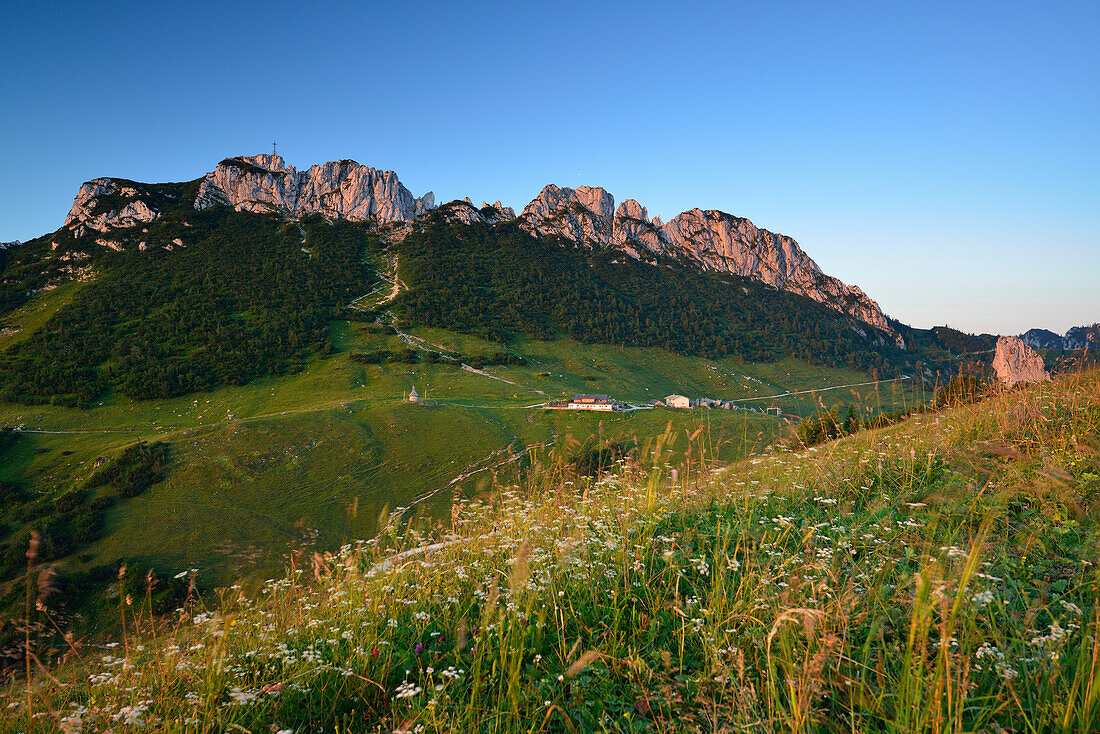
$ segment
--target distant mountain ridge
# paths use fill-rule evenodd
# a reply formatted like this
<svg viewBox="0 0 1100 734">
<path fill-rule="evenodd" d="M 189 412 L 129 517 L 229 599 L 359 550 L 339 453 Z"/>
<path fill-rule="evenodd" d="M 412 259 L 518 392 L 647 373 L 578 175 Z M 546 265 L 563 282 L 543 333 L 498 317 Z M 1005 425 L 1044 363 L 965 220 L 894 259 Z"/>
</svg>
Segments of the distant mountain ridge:
<svg viewBox="0 0 1100 734">
<path fill-rule="evenodd" d="M 1036 328 L 1019 335 L 1020 339 L 1030 347 L 1038 349 L 1052 349 L 1075 350 L 1100 347 L 1100 323 L 1089 326 L 1079 326 L 1070 328 L 1064 336 L 1045 329 Z"/>
<path fill-rule="evenodd" d="M 659 218 L 649 219 L 646 208 L 631 198 L 615 207 L 614 197 L 601 187 L 560 187 L 550 184 L 516 216 L 511 207 L 457 200 L 437 209 L 453 223 L 517 221 L 517 225 L 534 236 L 555 236 L 584 246 L 616 249 L 635 259 L 654 262 L 658 257 L 676 259 L 700 270 L 722 272 L 755 279 L 777 288 L 806 296 L 881 332 L 903 348 L 904 343 L 876 302 L 859 289 L 824 273 L 792 238 L 756 227 L 751 221 L 716 210 L 691 209 L 664 223 Z M 200 180 L 194 206 L 197 211 L 224 204 L 240 211 L 278 214 L 293 218 L 312 214 L 358 222 L 373 221 L 390 228 L 399 237 L 436 206 L 432 191 L 415 198 L 392 171 L 382 171 L 347 160 L 329 162 L 300 172 L 274 153 L 226 158 Z M 156 186 L 102 177 L 83 184 L 63 225 L 78 239 L 90 230 L 101 233 L 148 224 L 159 215 Z"/>
</svg>

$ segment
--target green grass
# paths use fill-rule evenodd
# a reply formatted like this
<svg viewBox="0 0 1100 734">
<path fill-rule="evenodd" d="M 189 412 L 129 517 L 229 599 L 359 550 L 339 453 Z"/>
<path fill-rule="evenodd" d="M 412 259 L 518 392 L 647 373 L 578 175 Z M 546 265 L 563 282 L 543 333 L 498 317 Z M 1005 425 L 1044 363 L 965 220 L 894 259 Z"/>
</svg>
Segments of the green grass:
<svg viewBox="0 0 1100 734">
<path fill-rule="evenodd" d="M 461 501 L 440 522 L 392 523 L 379 543 L 351 542 L 337 553 L 294 556 L 286 575 L 256 587 L 228 589 L 218 609 L 204 612 L 192 596 L 173 620 L 155 626 L 142 603 L 141 578 L 117 604 L 129 635 L 106 653 L 71 647 L 62 666 L 10 687 L 4 715 L 13 729 L 52 731 L 81 722 L 84 730 L 233 731 L 859 731 L 863 732 L 1090 731 L 1100 725 L 1100 587 L 1096 503 L 1100 493 L 1100 374 L 1093 371 L 910 420 L 799 453 L 773 451 L 732 463 L 698 460 L 674 467 L 671 452 L 711 453 L 704 431 L 660 433 L 606 476 L 586 479 L 569 472 L 560 445 L 538 451 L 521 471 L 501 472 L 485 492 Z"/>
<path fill-rule="evenodd" d="M 405 516 L 449 517 L 452 495 L 475 495 L 491 472 L 482 471 L 450 487 L 453 480 L 491 457 L 490 464 L 506 460 L 501 450 L 553 442 L 569 452 L 592 440 L 642 442 L 671 426 L 685 436 L 704 426 L 715 459 L 735 460 L 789 432 L 785 420 L 739 411 L 678 411 L 661 409 L 609 416 L 538 410 L 526 407 L 571 392 L 607 392 L 620 399 L 641 402 L 676 391 L 695 396 L 741 398 L 869 380 L 860 372 L 813 367 L 791 359 L 768 366 L 685 358 L 657 349 L 623 349 L 565 341 L 520 341 L 509 348 L 529 360 L 524 367 L 489 367 L 486 371 L 516 384 L 495 380 L 449 365 L 362 365 L 349 360 L 348 351 L 402 347 L 399 337 L 367 333 L 362 325 L 334 322 L 333 333 L 340 355 L 311 361 L 301 373 L 166 400 L 137 401 L 113 394 L 91 409 L 0 404 L 0 424 L 51 433 L 22 433 L 17 448 L 0 461 L 0 481 L 19 481 L 33 496 L 60 497 L 86 480 L 98 460 L 112 457 L 137 440 L 169 442 L 171 460 L 165 480 L 142 495 L 111 508 L 104 538 L 63 561 L 62 572 L 115 567 L 122 563 L 167 574 L 198 567 L 203 588 L 278 570 L 295 547 L 330 551 L 349 539 L 374 537 L 385 512 L 417 503 Z M 415 335 L 464 354 L 491 354 L 499 345 L 451 332 L 417 329 Z M 818 401 L 856 400 L 846 389 L 777 400 L 787 414 L 809 414 Z M 912 394 L 884 390 L 859 397 L 870 406 L 913 400 Z M 411 407 L 400 400 L 413 385 L 436 405 Z"/>
<path fill-rule="evenodd" d="M 45 324 L 49 318 L 71 302 L 76 293 L 86 284 L 82 281 L 70 280 L 32 299 L 21 307 L 0 319 L 0 351 L 3 351 L 26 339 Z M 11 330 L 4 334 L 5 330 Z"/>
</svg>

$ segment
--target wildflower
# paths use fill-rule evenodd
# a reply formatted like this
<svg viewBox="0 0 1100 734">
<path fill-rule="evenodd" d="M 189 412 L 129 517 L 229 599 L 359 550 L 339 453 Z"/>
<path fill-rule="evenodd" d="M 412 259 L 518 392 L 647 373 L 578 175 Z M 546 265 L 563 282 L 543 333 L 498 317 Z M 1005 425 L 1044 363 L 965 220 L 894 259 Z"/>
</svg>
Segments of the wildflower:
<svg viewBox="0 0 1100 734">
<path fill-rule="evenodd" d="M 59 726 L 63 734 L 80 734 L 83 730 L 83 715 L 87 710 L 82 708 L 59 720 Z"/>
<path fill-rule="evenodd" d="M 423 642 L 417 642 L 414 648 L 414 655 L 419 656 L 423 653 L 424 647 Z"/>
<path fill-rule="evenodd" d="M 1076 615 L 1080 617 L 1083 613 L 1081 609 L 1074 603 L 1061 600 L 1060 603 L 1066 610 L 1070 611 Z"/>
<path fill-rule="evenodd" d="M 413 698 L 423 692 L 423 688 L 410 681 L 405 681 L 399 684 L 395 690 L 394 700 Z"/>
<path fill-rule="evenodd" d="M 985 606 L 994 600 L 994 595 L 992 591 L 986 590 L 975 594 L 971 599 L 980 606 Z"/>
</svg>

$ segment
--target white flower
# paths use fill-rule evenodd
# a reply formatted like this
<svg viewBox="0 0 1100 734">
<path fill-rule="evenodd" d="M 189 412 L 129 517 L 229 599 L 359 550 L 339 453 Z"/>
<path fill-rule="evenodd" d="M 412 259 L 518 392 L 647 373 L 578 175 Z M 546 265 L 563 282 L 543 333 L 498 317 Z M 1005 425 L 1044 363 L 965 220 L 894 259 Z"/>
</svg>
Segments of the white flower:
<svg viewBox="0 0 1100 734">
<path fill-rule="evenodd" d="M 395 693 L 394 700 L 411 698 L 422 693 L 423 688 L 410 681 L 405 681 L 397 686 Z"/>
<path fill-rule="evenodd" d="M 976 594 L 971 599 L 980 606 L 984 606 L 994 601 L 994 595 L 992 591 L 988 590 L 984 590 Z"/>
</svg>

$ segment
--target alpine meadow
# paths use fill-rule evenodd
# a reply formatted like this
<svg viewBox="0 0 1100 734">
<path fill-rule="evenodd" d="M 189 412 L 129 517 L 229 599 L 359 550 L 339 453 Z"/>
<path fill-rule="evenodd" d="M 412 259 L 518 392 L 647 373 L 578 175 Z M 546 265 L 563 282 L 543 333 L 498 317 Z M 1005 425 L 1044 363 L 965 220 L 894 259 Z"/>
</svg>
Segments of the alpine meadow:
<svg viewBox="0 0 1100 734">
<path fill-rule="evenodd" d="M 5 14 L 0 85 L 0 357 L 0 734 L 431 734 L 435 733 L 1066 734 L 1100 731 L 1100 239 L 1095 206 L 1096 117 L 1097 7 L 1074 0 L 1035 10 L 1013 0 L 995 12 L 969 4 L 796 6 L 604 4 L 515 5 L 199 3 L 188 5 L 24 5 Z"/>
</svg>

